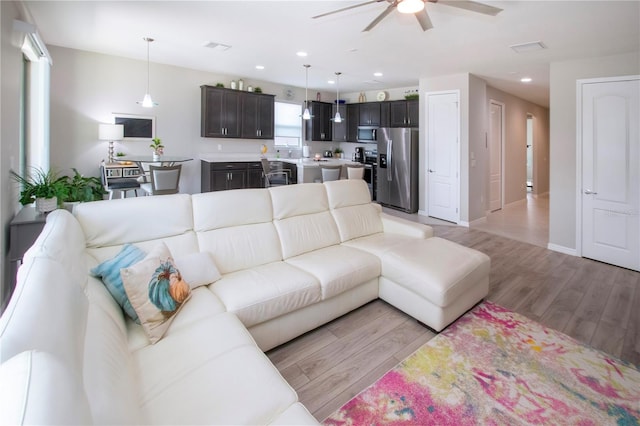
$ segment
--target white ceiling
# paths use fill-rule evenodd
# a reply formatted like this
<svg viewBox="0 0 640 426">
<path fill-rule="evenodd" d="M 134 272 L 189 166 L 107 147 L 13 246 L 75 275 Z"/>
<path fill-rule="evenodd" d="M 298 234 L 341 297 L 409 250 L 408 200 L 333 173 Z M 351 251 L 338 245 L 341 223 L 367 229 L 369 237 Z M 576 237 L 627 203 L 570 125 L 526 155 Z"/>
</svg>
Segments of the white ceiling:
<svg viewBox="0 0 640 426">
<path fill-rule="evenodd" d="M 362 2 L 356 1 L 264 1 L 24 1 L 46 44 L 146 60 L 146 44 L 142 37 L 151 37 L 157 40 L 150 45 L 151 61 L 218 73 L 300 87 L 305 87 L 304 63 L 312 64 L 309 73 L 309 88 L 333 91 L 336 87 L 327 83 L 337 71 L 341 71 L 340 89 L 343 93 L 416 86 L 420 77 L 469 72 L 487 80 L 492 86 L 544 106 L 549 106 L 549 66 L 551 62 L 640 51 L 640 1 L 483 1 L 504 10 L 494 17 L 435 3 L 426 4 L 434 28 L 423 33 L 414 16 L 393 12 L 368 34 L 360 31 L 388 6 L 386 0 L 319 19 L 310 19 L 315 15 Z M 540 40 L 548 47 L 544 51 L 517 54 L 509 45 Z M 215 51 L 202 46 L 209 41 L 232 46 L 228 51 Z M 533 83 L 523 84 L 518 81 L 523 76 L 533 77 Z M 308 51 L 308 58 L 296 57 L 296 51 Z M 373 77 L 375 71 L 383 72 L 383 77 Z M 263 65 L 265 70 L 256 70 L 255 65 Z"/>
</svg>

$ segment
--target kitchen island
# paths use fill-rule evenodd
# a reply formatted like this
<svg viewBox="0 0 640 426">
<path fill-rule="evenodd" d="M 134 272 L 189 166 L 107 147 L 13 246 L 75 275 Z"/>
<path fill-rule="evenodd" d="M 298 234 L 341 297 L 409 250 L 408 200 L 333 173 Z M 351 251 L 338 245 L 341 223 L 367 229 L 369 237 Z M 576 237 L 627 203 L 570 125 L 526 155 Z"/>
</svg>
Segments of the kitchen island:
<svg viewBox="0 0 640 426">
<path fill-rule="evenodd" d="M 201 169 L 201 191 L 206 192 L 219 190 L 264 187 L 260 155 L 236 153 L 232 154 L 204 154 L 200 156 L 202 164 Z M 360 164 L 350 160 L 329 158 L 323 158 L 319 161 L 309 158 L 294 159 L 290 158 L 279 158 L 267 155 L 267 159 L 271 162 L 280 162 L 283 169 L 288 169 L 292 178 L 292 183 L 312 183 L 321 180 L 320 165 L 343 165 L 342 177 L 347 177 L 346 167 L 351 164 Z"/>
</svg>

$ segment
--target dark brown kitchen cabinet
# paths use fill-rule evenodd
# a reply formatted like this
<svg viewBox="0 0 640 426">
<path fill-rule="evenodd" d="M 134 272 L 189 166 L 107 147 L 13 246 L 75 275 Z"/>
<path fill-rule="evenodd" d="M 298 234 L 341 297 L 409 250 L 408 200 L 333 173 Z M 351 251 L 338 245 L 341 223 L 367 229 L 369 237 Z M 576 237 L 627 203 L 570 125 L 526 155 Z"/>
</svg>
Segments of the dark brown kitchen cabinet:
<svg viewBox="0 0 640 426">
<path fill-rule="evenodd" d="M 390 102 L 380 102 L 380 122 L 379 127 L 390 127 Z"/>
<path fill-rule="evenodd" d="M 347 141 L 352 142 L 357 142 L 357 133 L 359 122 L 359 110 L 360 104 L 348 104 L 346 109 L 347 113 Z"/>
<path fill-rule="evenodd" d="M 247 177 L 247 163 L 243 162 L 213 162 L 201 161 L 201 192 L 206 192 L 235 189 L 241 189 L 246 187 Z"/>
<path fill-rule="evenodd" d="M 348 117 L 347 113 L 347 109 L 345 104 L 341 104 L 337 105 L 335 103 L 332 107 L 332 117 L 334 117 L 337 109 L 340 113 L 342 120 L 340 123 L 333 121 L 333 128 L 332 141 L 341 142 L 346 142 L 347 140 Z"/>
<path fill-rule="evenodd" d="M 261 162 L 248 162 L 247 165 L 247 188 L 264 188 L 264 175 Z"/>
<path fill-rule="evenodd" d="M 241 108 L 242 112 L 241 129 L 241 137 L 249 139 L 274 139 L 274 96 L 245 92 L 241 94 Z"/>
<path fill-rule="evenodd" d="M 332 104 L 324 102 L 312 101 L 307 103 L 312 117 L 310 120 L 306 120 L 306 125 L 305 140 L 320 141 L 330 141 L 332 137 Z"/>
<path fill-rule="evenodd" d="M 359 110 L 359 126 L 380 126 L 380 102 L 369 102 L 367 103 L 360 103 Z"/>
<path fill-rule="evenodd" d="M 209 86 L 201 86 L 201 137 L 223 137 L 236 138 L 240 136 L 241 108 L 240 96 L 241 92 L 229 89 L 220 88 Z"/>
<path fill-rule="evenodd" d="M 399 101 L 395 101 L 389 102 L 390 106 L 390 127 L 419 127 L 419 100 L 409 100 L 407 101 L 401 100 Z"/>
</svg>

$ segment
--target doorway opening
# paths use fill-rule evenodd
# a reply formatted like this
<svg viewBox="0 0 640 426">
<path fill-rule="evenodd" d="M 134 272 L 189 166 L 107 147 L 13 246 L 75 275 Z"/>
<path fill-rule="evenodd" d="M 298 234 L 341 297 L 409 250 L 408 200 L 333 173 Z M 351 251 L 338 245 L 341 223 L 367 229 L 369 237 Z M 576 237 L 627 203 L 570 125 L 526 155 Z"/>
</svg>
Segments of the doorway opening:
<svg viewBox="0 0 640 426">
<path fill-rule="evenodd" d="M 527 114 L 526 129 L 526 189 L 527 193 L 533 193 L 535 180 L 534 179 L 535 168 L 534 167 L 534 139 L 535 117 L 531 114 Z"/>
</svg>

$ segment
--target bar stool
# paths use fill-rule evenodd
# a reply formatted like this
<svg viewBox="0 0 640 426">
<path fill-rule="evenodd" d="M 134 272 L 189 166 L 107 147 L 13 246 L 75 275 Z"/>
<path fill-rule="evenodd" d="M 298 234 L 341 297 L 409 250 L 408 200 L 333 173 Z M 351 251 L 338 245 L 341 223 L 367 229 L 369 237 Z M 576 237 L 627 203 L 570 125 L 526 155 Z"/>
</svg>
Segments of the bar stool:
<svg viewBox="0 0 640 426">
<path fill-rule="evenodd" d="M 364 179 L 364 165 L 362 164 L 354 165 L 356 164 L 350 164 L 348 165 L 347 166 L 347 178 L 350 179 Z"/>
<path fill-rule="evenodd" d="M 325 165 L 320 165 L 322 182 L 332 181 L 340 179 L 342 170 L 342 165 L 333 166 Z"/>
</svg>

